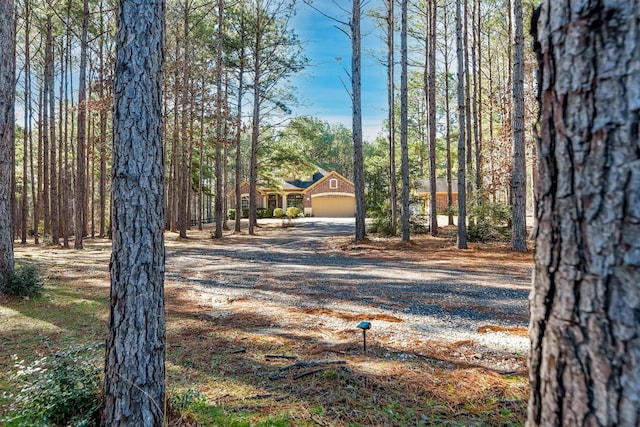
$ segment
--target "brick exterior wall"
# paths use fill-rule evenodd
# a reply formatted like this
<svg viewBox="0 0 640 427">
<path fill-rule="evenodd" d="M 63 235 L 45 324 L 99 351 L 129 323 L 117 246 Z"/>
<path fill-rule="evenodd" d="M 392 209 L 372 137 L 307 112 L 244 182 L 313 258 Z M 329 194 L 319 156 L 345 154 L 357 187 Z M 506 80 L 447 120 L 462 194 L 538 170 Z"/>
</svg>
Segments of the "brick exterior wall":
<svg viewBox="0 0 640 427">
<path fill-rule="evenodd" d="M 354 186 L 340 177 L 336 175 L 330 174 L 328 178 L 323 180 L 323 181 L 315 186 L 310 190 L 306 194 L 304 202 L 305 202 L 305 207 L 311 208 L 311 199 L 313 195 L 325 193 L 342 193 L 354 194 L 355 192 Z M 337 188 L 330 188 L 332 178 L 337 180 Z M 336 197 L 344 197 L 344 195 L 338 194 Z M 329 194 L 325 196 L 330 197 Z"/>
</svg>

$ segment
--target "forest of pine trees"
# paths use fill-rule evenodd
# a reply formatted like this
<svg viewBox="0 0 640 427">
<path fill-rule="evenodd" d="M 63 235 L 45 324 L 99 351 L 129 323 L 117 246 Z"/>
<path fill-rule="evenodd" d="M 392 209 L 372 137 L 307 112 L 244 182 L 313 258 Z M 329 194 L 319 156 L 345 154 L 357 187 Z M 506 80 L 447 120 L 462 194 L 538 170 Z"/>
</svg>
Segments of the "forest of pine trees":
<svg viewBox="0 0 640 427">
<path fill-rule="evenodd" d="M 532 191 L 534 148 L 534 59 L 526 29 L 533 2 L 494 0 L 415 0 L 406 2 L 407 13 L 402 15 L 400 3 L 370 2 L 358 13 L 376 29 L 363 37 L 384 39 L 379 52 L 363 49 L 361 55 L 375 55 L 388 69 L 388 87 L 378 88 L 389 94 L 390 113 L 377 140 L 364 142 L 364 165 L 354 167 L 353 130 L 325 122 L 322 118 L 295 116 L 295 91 L 284 83 L 311 63 L 294 27 L 296 10 L 307 5 L 293 0 L 232 2 L 195 0 L 169 1 L 166 5 L 166 42 L 163 93 L 166 228 L 186 237 L 187 229 L 214 221 L 216 238 L 221 236 L 229 208 L 226 195 L 239 181 L 264 182 L 274 170 L 286 170 L 283 161 L 334 169 L 356 182 L 362 170 L 368 215 L 389 215 L 392 219 L 391 235 L 407 226 L 409 199 L 416 178 L 428 178 L 434 192 L 436 177 L 448 180 L 451 219 L 454 213 L 469 214 L 472 226 L 492 206 L 515 206 L 518 217 L 533 211 Z M 82 248 L 82 240 L 73 236 L 105 237 L 109 236 L 115 22 L 117 2 L 109 0 L 59 1 L 20 0 L 16 2 L 16 147 L 14 151 L 13 224 L 15 238 Z M 523 220 L 514 220 L 520 239 L 513 240 L 515 249 L 525 249 Z M 427 214 L 432 234 L 438 233 L 434 203 Z M 459 191 L 464 207 L 452 203 L 451 192 Z M 352 22 L 347 9 L 335 20 Z M 402 16 L 408 16 L 403 34 Z M 451 188 L 457 176 L 459 188 Z M 312 5 L 322 13 L 322 4 Z"/>
</svg>

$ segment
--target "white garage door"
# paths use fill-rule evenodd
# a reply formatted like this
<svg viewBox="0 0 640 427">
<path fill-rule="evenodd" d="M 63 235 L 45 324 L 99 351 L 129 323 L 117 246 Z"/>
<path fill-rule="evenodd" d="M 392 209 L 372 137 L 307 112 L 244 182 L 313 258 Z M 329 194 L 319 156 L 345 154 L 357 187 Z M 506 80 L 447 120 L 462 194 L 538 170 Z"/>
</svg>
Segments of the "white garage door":
<svg viewBox="0 0 640 427">
<path fill-rule="evenodd" d="M 355 213 L 355 197 L 312 197 L 312 212 L 315 217 L 353 217 Z"/>
</svg>

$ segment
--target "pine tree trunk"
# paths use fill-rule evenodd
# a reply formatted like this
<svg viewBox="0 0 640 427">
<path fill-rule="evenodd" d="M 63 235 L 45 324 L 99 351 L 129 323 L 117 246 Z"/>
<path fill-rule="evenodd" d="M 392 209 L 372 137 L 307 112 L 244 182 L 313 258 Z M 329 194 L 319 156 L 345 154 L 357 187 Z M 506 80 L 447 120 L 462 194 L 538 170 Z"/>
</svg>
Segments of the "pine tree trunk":
<svg viewBox="0 0 640 427">
<path fill-rule="evenodd" d="M 100 161 L 99 184 L 99 232 L 98 236 L 103 239 L 106 234 L 106 214 L 107 196 L 106 192 L 107 180 L 107 153 L 106 149 L 107 145 L 107 116 L 106 93 L 105 88 L 107 78 L 104 57 L 104 48 L 105 40 L 104 36 L 100 36 L 99 51 L 99 64 L 101 72 L 99 77 L 100 79 L 99 83 L 100 111 L 100 136 L 99 155 Z M 100 3 L 100 25 L 101 31 L 106 31 L 104 23 L 104 6 L 102 0 Z"/>
<path fill-rule="evenodd" d="M 30 29 L 31 19 L 30 0 L 25 0 L 23 4 L 24 18 L 24 32 L 25 36 L 24 55 L 24 83 L 25 87 L 24 92 L 25 96 L 24 107 L 24 128 L 23 151 L 23 159 L 22 170 L 23 178 L 21 208 L 21 243 L 26 245 L 28 233 L 28 196 L 29 192 L 28 167 L 28 160 L 31 153 L 32 144 L 30 144 L 32 136 L 31 132 L 30 119 L 31 76 L 30 53 Z M 31 180 L 31 185 L 33 189 L 33 180 Z"/>
<path fill-rule="evenodd" d="M 450 91 L 449 62 L 448 53 L 444 59 L 445 79 L 445 116 L 446 160 L 447 199 L 448 225 L 454 225 L 453 215 L 452 166 L 451 141 L 450 106 L 450 99 L 449 97 Z M 449 6 L 448 3 L 444 5 L 444 12 L 443 27 L 444 29 L 443 38 L 445 46 L 445 51 L 447 51 L 449 46 L 448 29 L 448 12 Z"/>
<path fill-rule="evenodd" d="M 638 320 L 640 289 L 640 154 L 638 147 L 640 67 L 640 10 L 637 1 L 613 0 L 606 2 L 570 2 L 566 0 L 547 0 L 542 3 L 538 19 L 534 20 L 537 36 L 536 49 L 539 61 L 540 137 L 538 155 L 539 178 L 537 183 L 539 232 L 537 237 L 534 282 L 531 298 L 531 350 L 529 363 L 531 386 L 528 426 L 569 425 L 640 426 L 640 324 Z"/>
<path fill-rule="evenodd" d="M 5 154 L 13 152 L 15 122 L 14 115 L 15 85 L 15 64 L 14 45 L 15 41 L 14 24 L 14 0 L 5 0 L 0 3 L 0 15 L 4 20 L 0 28 L 0 153 L 4 153 L 0 157 L 0 294 L 4 291 L 6 283 L 13 273 L 14 261 L 12 223 L 11 184 L 12 170 L 11 157 Z"/>
<path fill-rule="evenodd" d="M 513 105 L 512 122 L 513 144 L 512 189 L 512 232 L 511 249 L 517 251 L 527 251 L 526 238 L 526 166 L 524 132 L 524 44 L 523 27 L 522 4 L 521 0 L 513 0 L 514 33 L 513 84 Z"/>
<path fill-rule="evenodd" d="M 53 61 L 52 56 L 52 29 L 51 16 L 48 14 L 46 25 L 44 70 L 44 75 L 42 85 L 42 99 L 40 105 L 40 116 L 41 129 L 40 136 L 42 140 L 42 155 L 41 159 L 42 175 L 42 181 L 43 217 L 44 224 L 43 231 L 45 242 L 51 235 L 51 218 L 50 167 L 50 144 L 49 139 L 50 133 L 48 128 L 49 124 L 48 113 L 49 115 L 49 98 L 50 92 L 49 88 L 52 83 L 53 77 L 49 75 L 51 68 L 49 64 Z"/>
<path fill-rule="evenodd" d="M 408 0 L 402 0 L 401 3 L 401 72 L 401 82 L 400 97 L 401 111 L 400 115 L 401 139 L 400 143 L 401 149 L 402 204 L 401 217 L 401 240 L 407 243 L 410 239 L 409 218 L 410 218 L 409 205 L 409 167 L 408 144 L 408 47 L 407 38 Z"/>
<path fill-rule="evenodd" d="M 354 148 L 354 181 L 356 209 L 355 241 L 364 241 L 366 231 L 365 219 L 366 215 L 364 181 L 364 167 L 363 150 L 361 84 L 361 0 L 352 0 L 352 14 L 350 23 L 352 48 L 351 72 L 352 84 L 352 129 Z"/>
<path fill-rule="evenodd" d="M 238 83 L 237 106 L 237 117 L 235 141 L 236 148 L 235 161 L 235 212 L 234 231 L 238 234 L 241 230 L 241 217 L 242 210 L 240 189 L 241 185 L 241 147 L 242 125 L 242 103 L 244 87 L 245 56 L 245 33 L 246 35 L 244 16 L 244 3 L 243 1 L 241 6 L 240 29 L 240 43 L 239 48 L 240 50 L 238 64 Z"/>
<path fill-rule="evenodd" d="M 163 230 L 164 226 L 162 128 L 162 75 L 164 28 L 164 0 L 150 0 L 141 3 L 133 0 L 122 0 L 120 4 L 114 84 L 113 215 L 113 249 L 110 267 L 111 281 L 110 329 L 107 341 L 102 424 L 108 426 L 162 426 L 164 419 L 165 387 L 165 333 L 163 284 L 164 278 L 164 249 Z"/>
<path fill-rule="evenodd" d="M 437 0 L 430 0 L 428 17 L 429 23 L 428 29 L 429 29 L 428 43 L 430 47 L 428 51 L 428 74 L 429 78 L 428 93 L 429 138 L 429 166 L 430 188 L 430 232 L 433 237 L 438 235 L 436 188 L 436 71 L 436 28 Z"/>
<path fill-rule="evenodd" d="M 458 125 L 459 129 L 458 144 L 458 214 L 457 237 L 457 245 L 458 249 L 467 249 L 466 207 L 466 158 L 465 154 L 466 140 L 465 90 L 464 89 L 465 72 L 463 35 L 462 30 L 462 25 L 461 0 L 456 0 L 456 39 L 457 61 L 457 89 L 458 111 Z"/>
<path fill-rule="evenodd" d="M 386 0 L 387 14 L 387 74 L 388 96 L 389 156 L 389 175 L 390 179 L 389 186 L 389 195 L 391 211 L 391 235 L 395 236 L 397 232 L 397 193 L 396 168 L 395 155 L 396 157 L 395 138 L 396 129 L 395 120 L 395 85 L 394 42 L 395 20 L 394 14 L 395 0 Z"/>
<path fill-rule="evenodd" d="M 223 234 L 223 191 L 222 155 L 223 135 L 222 88 L 223 62 L 223 34 L 224 6 L 223 0 L 217 0 L 218 12 L 218 28 L 216 42 L 216 139 L 216 151 L 215 168 L 216 182 L 215 205 L 215 223 L 214 238 L 222 238 Z"/>
<path fill-rule="evenodd" d="M 60 226 L 59 206 L 60 200 L 59 196 L 57 155 L 56 126 L 55 117 L 56 113 L 55 106 L 54 69 L 54 50 L 52 47 L 51 56 L 51 60 L 49 64 L 50 69 L 48 73 L 50 77 L 49 87 L 49 106 L 45 105 L 44 108 L 49 108 L 49 112 L 50 152 L 49 160 L 50 162 L 50 195 L 51 205 L 50 203 L 52 245 L 59 246 L 60 240 L 59 224 Z"/>
<path fill-rule="evenodd" d="M 80 53 L 79 91 L 78 100 L 78 131 L 77 138 L 76 191 L 75 198 L 76 202 L 75 207 L 75 226 L 74 249 L 83 249 L 83 238 L 85 233 L 86 223 L 86 119 L 87 115 L 86 94 L 87 44 L 87 40 L 89 9 L 88 0 L 83 0 L 83 20 Z"/>
</svg>

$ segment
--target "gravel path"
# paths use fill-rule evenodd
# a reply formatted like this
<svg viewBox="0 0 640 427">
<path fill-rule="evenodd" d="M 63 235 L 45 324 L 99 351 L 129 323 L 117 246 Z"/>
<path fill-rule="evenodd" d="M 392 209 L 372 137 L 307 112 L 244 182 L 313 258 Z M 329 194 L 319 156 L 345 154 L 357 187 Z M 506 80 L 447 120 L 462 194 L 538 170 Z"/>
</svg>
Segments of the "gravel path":
<svg viewBox="0 0 640 427">
<path fill-rule="evenodd" d="M 217 242 L 212 241 L 205 250 L 184 244 L 167 251 L 167 280 L 191 284 L 214 309 L 216 301 L 222 303 L 230 299 L 249 298 L 288 307 L 303 309 L 322 309 L 352 313 L 384 314 L 402 321 L 373 321 L 372 333 L 391 342 L 406 343 L 415 339 L 455 342 L 472 340 L 478 352 L 523 356 L 528 351 L 529 339 L 512 333 L 482 330 L 483 326 L 502 328 L 526 328 L 528 324 L 528 297 L 531 280 L 520 274 L 514 274 L 498 265 L 480 269 L 456 268 L 434 261 L 367 255 L 332 249 L 328 245 L 329 239 L 354 234 L 354 220 L 326 220 L 308 219 L 295 222 L 295 227 L 264 233 L 260 229 L 257 236 L 240 236 Z M 337 330 L 353 326 L 343 319 L 325 316 L 321 325 Z"/>
</svg>

